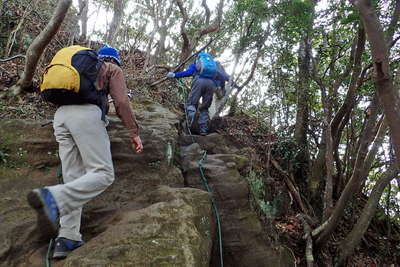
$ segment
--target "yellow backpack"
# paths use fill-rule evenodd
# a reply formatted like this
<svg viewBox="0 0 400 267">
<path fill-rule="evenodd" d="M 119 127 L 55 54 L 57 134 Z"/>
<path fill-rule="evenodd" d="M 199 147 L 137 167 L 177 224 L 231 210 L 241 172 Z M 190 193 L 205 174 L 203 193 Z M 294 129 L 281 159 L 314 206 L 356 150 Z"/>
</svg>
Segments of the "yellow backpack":
<svg viewBox="0 0 400 267">
<path fill-rule="evenodd" d="M 96 81 L 98 72 L 101 66 L 102 61 L 100 60 L 96 51 L 82 46 L 75 45 L 64 48 L 57 52 L 50 63 L 46 68 L 41 80 L 40 89 L 42 97 L 44 100 L 57 105 L 82 104 L 87 103 L 96 104 L 103 110 L 107 95 L 105 91 L 96 89 Z"/>
</svg>

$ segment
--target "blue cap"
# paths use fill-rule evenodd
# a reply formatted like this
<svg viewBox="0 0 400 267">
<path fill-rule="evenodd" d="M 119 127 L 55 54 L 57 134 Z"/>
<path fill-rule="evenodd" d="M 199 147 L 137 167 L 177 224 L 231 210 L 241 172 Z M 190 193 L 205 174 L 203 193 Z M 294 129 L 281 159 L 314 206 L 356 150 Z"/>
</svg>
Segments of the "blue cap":
<svg viewBox="0 0 400 267">
<path fill-rule="evenodd" d="M 99 57 L 102 58 L 111 58 L 115 59 L 119 66 L 120 64 L 121 66 L 121 60 L 119 56 L 118 50 L 106 44 L 102 48 L 98 50 Z"/>
</svg>

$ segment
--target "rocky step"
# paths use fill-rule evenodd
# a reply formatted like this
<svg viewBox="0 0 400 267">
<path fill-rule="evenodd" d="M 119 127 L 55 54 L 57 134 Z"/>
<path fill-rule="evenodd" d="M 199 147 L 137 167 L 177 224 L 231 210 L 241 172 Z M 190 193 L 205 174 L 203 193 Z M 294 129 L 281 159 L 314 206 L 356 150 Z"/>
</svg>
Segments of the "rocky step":
<svg viewBox="0 0 400 267">
<path fill-rule="evenodd" d="M 223 256 L 224 266 L 241 267 L 247 266 L 251 267 L 266 266 L 291 266 L 288 262 L 289 257 L 285 248 L 280 252 L 279 248 L 275 249 L 269 244 L 257 214 L 252 210 L 249 200 L 249 189 L 246 179 L 240 175 L 240 170 L 247 166 L 248 161 L 245 157 L 235 154 L 238 150 L 231 147 L 224 142 L 224 138 L 216 134 L 205 136 L 183 137 L 179 140 L 180 148 L 180 163 L 183 173 L 186 186 L 206 190 L 199 168 L 199 162 L 201 162 L 205 178 L 211 190 L 211 195 L 215 200 L 220 218 L 222 231 Z M 220 266 L 219 249 L 218 240 L 214 240 L 213 249 L 213 254 L 210 266 Z M 208 151 L 206 157 L 204 157 L 204 151 Z"/>
</svg>

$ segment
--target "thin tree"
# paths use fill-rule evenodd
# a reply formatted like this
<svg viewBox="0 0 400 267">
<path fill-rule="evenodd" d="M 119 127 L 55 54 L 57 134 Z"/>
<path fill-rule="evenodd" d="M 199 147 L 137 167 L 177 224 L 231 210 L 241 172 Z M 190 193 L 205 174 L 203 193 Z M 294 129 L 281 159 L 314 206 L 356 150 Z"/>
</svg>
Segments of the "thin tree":
<svg viewBox="0 0 400 267">
<path fill-rule="evenodd" d="M 88 29 L 87 31 L 88 15 L 88 4 L 89 4 L 88 0 L 79 0 L 79 19 L 81 22 L 81 33 L 80 38 L 83 42 L 84 41 L 87 39 L 87 35 Z"/>
<path fill-rule="evenodd" d="M 400 102 L 399 97 L 395 90 L 389 65 L 389 51 L 385 36 L 381 25 L 375 11 L 371 0 L 361 0 L 357 1 L 351 0 L 354 6 L 358 9 L 361 19 L 363 22 L 371 48 L 374 71 L 374 83 L 380 100 L 383 106 L 385 114 L 387 118 L 391 134 L 393 141 L 397 164 L 400 166 Z"/>
<path fill-rule="evenodd" d="M 356 247 L 360 242 L 372 219 L 378 206 L 380 199 L 385 188 L 398 174 L 399 169 L 393 163 L 385 174 L 377 181 L 372 190 L 368 200 L 356 224 L 346 238 L 341 242 L 339 247 L 340 253 L 338 264 L 340 266 L 344 264 L 346 259 L 351 255 Z M 371 151 L 376 151 L 383 141 L 387 129 L 387 125 L 386 121 L 383 121 L 377 134 L 373 149 Z M 366 160 L 372 163 L 372 161 L 375 157 L 371 158 L 373 159 Z M 364 178 L 368 177 L 366 174 Z"/>
<path fill-rule="evenodd" d="M 124 1 L 122 0 L 114 0 L 114 6 L 113 11 L 114 9 L 113 17 L 112 21 L 108 30 L 106 41 L 109 45 L 114 45 L 115 43 L 117 34 L 119 30 L 122 19 L 124 8 Z"/>
<path fill-rule="evenodd" d="M 72 0 L 59 0 L 52 17 L 42 32 L 37 36 L 29 47 L 26 54 L 26 61 L 23 73 L 21 77 L 17 82 L 11 89 L 14 95 L 18 95 L 25 89 L 32 87 L 32 81 L 35 71 L 38 62 L 43 52 L 46 47 L 50 42 L 59 29 L 65 17 L 72 2 Z"/>
<path fill-rule="evenodd" d="M 202 0 L 202 5 L 205 11 L 205 19 L 204 26 L 196 31 L 192 34 L 189 33 L 187 29 L 187 24 L 189 20 L 189 16 L 187 11 L 184 6 L 183 1 L 179 0 L 175 0 L 175 4 L 176 3 L 182 16 L 182 21 L 180 26 L 181 34 L 183 40 L 183 44 L 181 49 L 180 62 L 181 62 L 188 58 L 197 46 L 202 37 L 208 34 L 218 32 L 221 26 L 223 14 L 224 0 L 220 0 L 217 9 L 217 14 L 215 19 L 211 22 L 211 13 L 206 1 L 207 0 Z"/>
</svg>

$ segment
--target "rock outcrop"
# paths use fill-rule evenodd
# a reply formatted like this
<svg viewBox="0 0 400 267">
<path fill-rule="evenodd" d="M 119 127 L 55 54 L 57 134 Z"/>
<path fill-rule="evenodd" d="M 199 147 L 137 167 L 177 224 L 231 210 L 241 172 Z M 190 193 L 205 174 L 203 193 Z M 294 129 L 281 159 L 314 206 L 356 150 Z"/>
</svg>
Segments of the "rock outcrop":
<svg viewBox="0 0 400 267">
<path fill-rule="evenodd" d="M 72 253 L 66 260 L 51 263 L 55 266 L 209 266 L 214 230 L 214 225 L 209 195 L 203 191 L 184 187 L 184 180 L 180 170 L 174 164 L 174 151 L 176 146 L 178 117 L 157 104 L 147 103 L 137 109 L 137 114 L 141 127 L 141 135 L 145 149 L 143 153 L 137 154 L 132 151 L 127 134 L 119 120 L 111 117 L 109 131 L 116 174 L 116 181 L 104 193 L 90 202 L 84 208 L 82 223 L 82 230 L 86 244 Z M 0 168 L 0 266 L 44 266 L 48 243 L 48 240 L 41 240 L 37 230 L 35 212 L 31 210 L 26 201 L 26 195 L 31 189 L 55 183 L 58 164 L 57 147 L 51 126 L 41 127 L 39 123 L 13 120 L 0 122 L 1 150 L 4 154 Z"/>
<path fill-rule="evenodd" d="M 178 136 L 179 117 L 155 103 L 144 103 L 135 108 L 141 127 L 141 134 L 145 152 L 136 155 L 132 150 L 127 133 L 118 118 L 111 117 L 109 128 L 116 178 L 114 184 L 84 207 L 82 222 L 82 229 L 85 245 L 75 250 L 65 260 L 52 262 L 52 266 L 169 266 L 173 267 L 204 266 L 220 266 L 220 259 L 216 219 L 211 199 L 214 199 L 219 213 L 222 232 L 224 266 L 293 266 L 294 259 L 286 249 L 269 245 L 257 216 L 249 204 L 249 191 L 246 179 L 238 172 L 248 165 L 246 157 L 239 155 L 239 150 L 226 142 L 225 138 L 217 134 L 202 137 Z M 57 171 L 59 164 L 52 126 L 41 127 L 38 122 L 9 120 L 0 122 L 0 266 L 44 266 L 49 242 L 41 239 L 36 224 L 35 212 L 27 205 L 26 195 L 31 189 L 56 183 Z M 199 173 L 199 162 L 202 158 L 204 173 L 212 192 L 206 191 Z M 203 158 L 205 150 L 208 155 Z"/>
<path fill-rule="evenodd" d="M 206 183 L 212 193 L 220 219 L 221 226 L 223 265 L 235 267 L 244 266 L 260 267 L 271 266 L 294 266 L 294 257 L 287 249 L 281 246 L 272 247 L 267 238 L 257 214 L 252 210 L 249 200 L 249 188 L 246 179 L 238 172 L 249 164 L 247 158 L 238 154 L 238 150 L 228 144 L 224 138 L 217 134 L 211 134 L 207 136 L 185 136 L 180 139 L 181 147 L 180 151 L 182 168 L 187 186 L 206 190 Z M 215 239 L 212 259 L 209 266 L 221 266 L 220 250 Z M 199 170 L 199 163 L 204 173 L 203 178 Z"/>
</svg>

